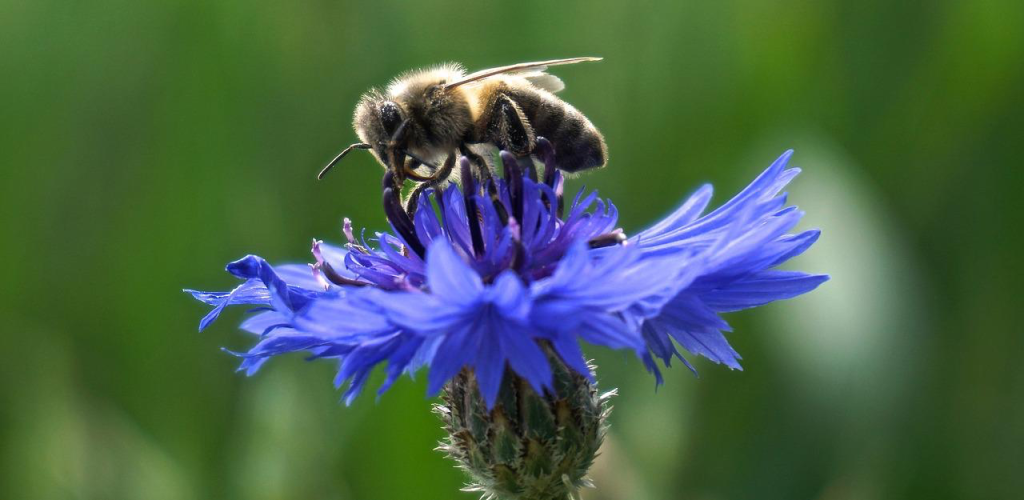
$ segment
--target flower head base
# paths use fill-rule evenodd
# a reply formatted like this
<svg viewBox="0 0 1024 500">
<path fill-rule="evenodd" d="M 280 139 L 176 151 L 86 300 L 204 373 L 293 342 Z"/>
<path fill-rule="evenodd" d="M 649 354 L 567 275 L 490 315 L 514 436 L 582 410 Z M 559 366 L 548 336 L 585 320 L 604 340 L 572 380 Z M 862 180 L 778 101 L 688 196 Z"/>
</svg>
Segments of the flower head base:
<svg viewBox="0 0 1024 500">
<path fill-rule="evenodd" d="M 448 435 L 439 448 L 455 460 L 474 482 L 464 490 L 485 492 L 484 498 L 531 500 L 565 499 L 581 487 L 592 486 L 586 475 L 604 438 L 610 408 L 607 403 L 615 391 L 599 395 L 594 384 L 568 367 L 548 349 L 554 378 L 554 390 L 544 395 L 538 394 L 521 378 L 510 371 L 503 379 L 498 402 L 491 411 L 479 395 L 477 378 L 471 370 L 462 370 L 442 392 L 443 404 L 435 405 L 435 412 L 441 417 Z"/>
<path fill-rule="evenodd" d="M 361 391 L 372 369 L 386 361 L 387 377 L 377 394 L 385 392 L 401 374 L 428 367 L 428 393 L 436 394 L 446 387 L 446 422 L 453 434 L 446 447 L 493 495 L 501 497 L 525 486 L 500 479 L 508 464 L 499 443 L 480 448 L 475 422 L 520 444 L 517 453 L 529 453 L 533 427 L 513 426 L 513 434 L 500 434 L 497 427 L 511 421 L 509 400 L 543 402 L 551 416 L 586 413 L 592 420 L 574 418 L 574 431 L 589 436 L 579 449 L 597 450 L 602 411 L 592 385 L 594 379 L 578 341 L 633 351 L 662 383 L 656 357 L 667 366 L 675 356 L 692 369 L 676 347 L 737 369 L 739 357 L 721 333 L 731 328 L 718 314 L 761 305 L 807 293 L 828 277 L 773 269 L 806 249 L 819 237 L 816 229 L 788 235 L 802 215 L 778 192 L 800 171 L 786 168 L 787 152 L 736 197 L 703 217 L 712 189 L 703 186 L 668 218 L 629 238 L 617 226 L 617 208 L 593 194 L 578 193 L 566 211 L 561 178 L 550 143 L 540 138 L 535 155 L 545 163 L 542 178 L 531 160 L 502 152 L 503 177 L 498 179 L 488 167 L 460 158 L 461 187 L 418 189 L 404 207 L 392 175 L 385 176 L 382 199 L 392 232 L 375 234 L 376 249 L 363 236 L 357 240 L 346 218 L 344 233 L 349 243 L 342 249 L 314 240 L 312 267 L 291 265 L 272 267 L 260 257 L 249 256 L 228 265 L 228 271 L 246 282 L 228 293 L 190 292 L 214 308 L 199 325 L 205 329 L 228 304 L 256 304 L 259 312 L 241 325 L 260 339 L 243 357 L 241 368 L 251 375 L 271 356 L 304 350 L 312 359 L 331 358 L 340 363 L 336 385 L 349 384 L 343 396 L 348 403 Z M 541 467 L 545 472 L 531 475 L 546 484 L 555 472 L 570 490 L 580 485 L 592 454 L 566 467 Z M 547 426 L 546 438 L 559 442 L 563 426 Z M 486 448 L 494 460 L 481 462 L 476 452 Z"/>
</svg>

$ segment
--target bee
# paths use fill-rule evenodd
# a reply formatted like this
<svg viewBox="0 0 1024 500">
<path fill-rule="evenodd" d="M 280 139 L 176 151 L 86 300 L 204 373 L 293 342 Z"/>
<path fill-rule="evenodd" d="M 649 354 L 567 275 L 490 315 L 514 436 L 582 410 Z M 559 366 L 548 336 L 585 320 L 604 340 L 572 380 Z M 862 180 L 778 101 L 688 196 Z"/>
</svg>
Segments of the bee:
<svg viewBox="0 0 1024 500">
<path fill-rule="evenodd" d="M 490 168 L 476 150 L 498 148 L 524 159 L 533 153 L 538 137 L 544 137 L 554 145 L 556 163 L 561 170 L 575 172 L 602 167 L 607 163 L 607 149 L 603 136 L 586 117 L 575 108 L 553 95 L 564 88 L 563 81 L 545 71 L 551 66 L 599 61 L 598 57 L 580 57 L 509 65 L 467 74 L 457 63 L 406 73 L 393 80 L 385 91 L 373 89 L 362 96 L 355 110 L 353 126 L 361 142 L 350 145 L 334 158 L 319 174 L 320 179 L 353 149 L 369 150 L 386 170 L 392 173 L 398 187 L 406 178 L 421 183 L 419 189 L 445 182 L 452 173 L 457 155 L 467 156 L 479 169 L 482 176 L 490 176 Z"/>
</svg>

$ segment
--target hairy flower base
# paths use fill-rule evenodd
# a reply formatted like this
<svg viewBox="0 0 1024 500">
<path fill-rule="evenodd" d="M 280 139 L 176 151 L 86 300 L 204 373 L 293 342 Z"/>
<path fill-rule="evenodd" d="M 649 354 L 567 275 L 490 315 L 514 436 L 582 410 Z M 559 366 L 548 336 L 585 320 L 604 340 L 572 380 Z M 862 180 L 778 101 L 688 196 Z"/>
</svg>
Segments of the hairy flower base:
<svg viewBox="0 0 1024 500">
<path fill-rule="evenodd" d="M 446 385 L 442 395 L 443 404 L 434 406 L 442 420 L 448 436 L 439 449 L 446 452 L 476 482 L 464 490 L 483 492 L 484 499 L 560 500 L 572 497 L 578 488 L 591 485 L 586 475 L 603 440 L 609 408 L 607 403 L 614 391 L 599 395 L 595 384 L 566 366 L 551 350 L 547 349 L 554 373 L 554 390 L 540 396 L 527 381 L 509 371 L 505 374 L 497 403 L 489 410 L 478 389 L 476 376 L 470 369 L 463 370 Z"/>
</svg>

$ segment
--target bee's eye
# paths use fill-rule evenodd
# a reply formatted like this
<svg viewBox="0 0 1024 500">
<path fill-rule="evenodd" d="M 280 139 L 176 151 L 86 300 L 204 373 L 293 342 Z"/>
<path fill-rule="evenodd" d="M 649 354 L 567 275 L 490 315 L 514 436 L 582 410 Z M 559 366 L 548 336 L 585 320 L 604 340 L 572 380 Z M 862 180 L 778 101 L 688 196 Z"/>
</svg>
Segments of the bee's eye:
<svg viewBox="0 0 1024 500">
<path fill-rule="evenodd" d="M 386 134 L 390 135 L 394 134 L 402 120 L 400 112 L 397 105 L 393 102 L 385 102 L 380 107 L 380 116 L 381 122 Z"/>
</svg>

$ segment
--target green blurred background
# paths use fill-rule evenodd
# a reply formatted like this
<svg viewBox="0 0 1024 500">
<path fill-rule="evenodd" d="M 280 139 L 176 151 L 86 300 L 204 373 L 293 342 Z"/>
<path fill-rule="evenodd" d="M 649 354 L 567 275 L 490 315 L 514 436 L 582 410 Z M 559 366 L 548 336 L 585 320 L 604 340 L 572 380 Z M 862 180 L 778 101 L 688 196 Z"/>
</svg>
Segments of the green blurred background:
<svg viewBox="0 0 1024 500">
<path fill-rule="evenodd" d="M 183 288 L 226 289 L 235 284 L 222 265 L 251 251 L 274 261 L 307 261 L 311 237 L 339 241 L 342 215 L 375 230 L 384 228 L 377 189 L 381 171 L 368 155 L 355 155 L 323 183 L 313 179 L 321 164 L 354 139 L 349 117 L 359 94 L 407 69 L 454 60 L 472 69 L 545 58 L 601 54 L 604 62 L 556 69 L 568 86 L 561 96 L 589 115 L 608 137 L 610 167 L 573 181 L 597 188 L 621 207 L 623 228 L 634 232 L 668 211 L 703 182 L 714 182 L 720 204 L 789 147 L 804 172 L 791 187 L 791 200 L 808 211 L 803 227 L 821 227 L 823 238 L 793 267 L 832 274 L 833 280 L 809 296 L 728 317 L 737 329 L 729 338 L 746 359 L 741 373 L 698 359 L 699 378 L 675 366 L 658 392 L 638 361 L 625 354 L 592 348 L 604 388 L 619 387 L 611 434 L 592 476 L 600 489 L 586 492 L 586 499 L 1010 499 L 1024 496 L 1024 337 L 1020 326 L 1024 192 L 1020 147 L 1024 132 L 1024 3 L 1012 1 L 854 2 L 771 1 L 679 2 L 273 2 L 1 0 L 0 5 L 0 262 L 4 262 L 0 325 L 0 497 L 14 499 L 474 499 L 457 491 L 464 479 L 433 447 L 442 435 L 419 380 L 403 380 L 376 404 L 371 394 L 345 408 L 332 386 L 332 363 L 306 363 L 298 356 L 274 361 L 253 379 L 233 372 L 237 362 L 218 348 L 245 349 L 251 339 L 236 330 L 237 311 L 201 335 L 196 324 L 207 309 L 179 291 Z"/>
</svg>

